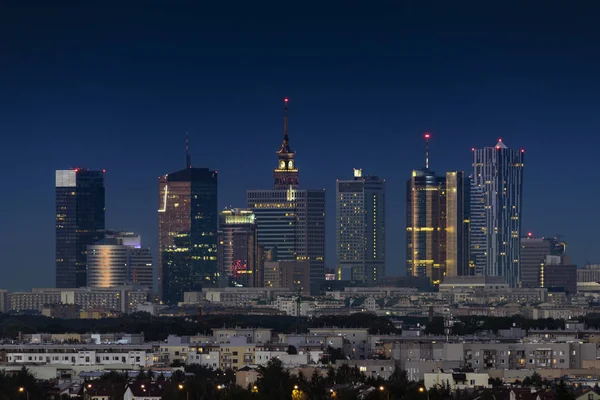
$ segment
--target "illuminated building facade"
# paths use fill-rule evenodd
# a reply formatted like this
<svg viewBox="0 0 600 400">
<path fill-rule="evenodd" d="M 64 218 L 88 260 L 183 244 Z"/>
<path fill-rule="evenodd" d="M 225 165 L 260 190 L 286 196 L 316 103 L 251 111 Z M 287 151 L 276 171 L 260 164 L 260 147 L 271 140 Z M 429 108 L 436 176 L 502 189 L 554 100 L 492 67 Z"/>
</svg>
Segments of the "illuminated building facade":
<svg viewBox="0 0 600 400">
<path fill-rule="evenodd" d="M 487 234 L 485 197 L 482 188 L 475 185 L 472 178 L 469 179 L 471 196 L 470 201 L 470 254 L 471 266 L 474 270 L 474 274 L 478 276 L 484 275 L 485 269 L 487 262 Z"/>
<path fill-rule="evenodd" d="M 470 251 L 470 207 L 471 187 L 469 178 L 461 171 L 446 172 L 445 188 L 446 214 L 446 226 L 445 230 L 446 236 L 446 259 L 445 263 L 446 269 L 446 276 L 456 276 L 475 275 L 474 263 L 471 262 Z"/>
<path fill-rule="evenodd" d="M 56 211 L 55 218 L 56 240 L 56 288 L 75 288 L 87 286 L 87 271 L 86 258 L 87 246 L 104 237 L 105 221 L 105 200 L 104 171 L 96 171 L 79 168 L 67 170 L 56 170 Z"/>
<path fill-rule="evenodd" d="M 277 167 L 274 170 L 274 189 L 286 190 L 290 187 L 296 189 L 299 184 L 299 172 L 297 167 L 295 164 L 295 152 L 291 150 L 289 145 L 288 124 L 288 100 L 287 97 L 284 101 L 284 136 L 281 149 L 277 151 L 278 161 Z"/>
<path fill-rule="evenodd" d="M 183 300 L 183 292 L 196 290 L 214 285 L 219 276 L 217 269 L 217 240 L 218 218 L 217 191 L 217 172 L 204 168 L 191 168 L 188 155 L 188 168 L 159 178 L 159 208 L 158 212 L 159 226 L 159 237 L 158 292 L 164 302 L 173 303 Z"/>
<path fill-rule="evenodd" d="M 274 170 L 274 185 L 272 190 L 247 190 L 247 209 L 252 211 L 256 217 L 257 236 L 259 245 L 263 246 L 265 251 L 274 255 L 276 261 L 307 261 L 309 265 L 311 290 L 317 291 L 320 283 L 324 280 L 325 272 L 325 189 L 311 190 L 299 190 L 298 170 L 295 163 L 295 153 L 290 149 L 288 132 L 287 99 L 285 101 L 284 136 L 281 148 L 277 153 L 277 166 Z"/>
<path fill-rule="evenodd" d="M 367 283 L 372 283 L 385 276 L 386 249 L 385 208 L 386 200 L 385 181 L 375 176 L 362 176 L 362 170 L 354 169 L 354 180 L 337 181 L 336 186 L 336 257 L 339 279 L 357 281 Z"/>
<path fill-rule="evenodd" d="M 523 188 L 524 150 L 509 149 L 500 139 L 496 146 L 479 149 L 473 149 L 473 179 L 474 185 L 480 188 L 483 195 L 486 218 L 485 230 L 486 238 L 486 261 L 483 273 L 487 276 L 502 276 L 511 287 L 517 287 L 520 283 L 520 251 Z"/>
<path fill-rule="evenodd" d="M 413 171 L 412 176 L 407 183 L 407 207 L 406 211 L 407 219 L 406 237 L 407 259 L 407 276 L 427 276 L 434 284 L 438 284 L 442 281 L 445 274 L 446 246 L 446 208 L 445 177 L 438 176 L 426 167 L 425 169 Z"/>
<path fill-rule="evenodd" d="M 153 260 L 149 249 L 141 247 L 141 239 L 139 235 L 127 232 L 118 232 L 106 235 L 107 237 L 87 247 L 88 282 L 87 286 L 98 288 L 110 288 L 130 284 L 142 286 L 151 290 L 153 289 Z"/>
<path fill-rule="evenodd" d="M 237 209 L 227 209 L 220 212 L 219 219 L 217 266 L 219 272 L 224 276 L 228 276 L 237 284 L 247 287 L 261 287 L 262 283 L 260 275 L 261 270 L 260 265 L 261 263 L 255 219 L 255 215 L 251 210 Z"/>
</svg>

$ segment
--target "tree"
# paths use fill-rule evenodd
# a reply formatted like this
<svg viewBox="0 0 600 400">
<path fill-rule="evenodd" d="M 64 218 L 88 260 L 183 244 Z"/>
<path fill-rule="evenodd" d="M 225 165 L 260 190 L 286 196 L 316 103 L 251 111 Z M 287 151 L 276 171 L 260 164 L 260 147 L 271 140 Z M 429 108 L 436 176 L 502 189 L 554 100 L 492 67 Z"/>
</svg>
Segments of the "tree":
<svg viewBox="0 0 600 400">
<path fill-rule="evenodd" d="M 289 372 L 284 369 L 281 361 L 277 358 L 273 358 L 264 366 L 260 366 L 259 369 L 260 376 L 256 382 L 256 385 L 260 394 L 268 398 L 285 400 L 291 398 L 293 387 L 291 381 Z"/>
<path fill-rule="evenodd" d="M 542 386 L 543 382 L 541 375 L 536 372 L 535 372 L 529 377 L 524 378 L 523 382 L 523 386 L 534 387 L 538 388 Z"/>
<path fill-rule="evenodd" d="M 330 397 L 326 390 L 327 390 L 328 383 L 326 379 L 315 369 L 310 379 L 310 386 L 307 392 L 309 398 L 317 400 L 320 399 L 324 399 Z"/>
<path fill-rule="evenodd" d="M 295 346 L 289 344 L 287 352 L 290 355 L 297 355 L 298 353 L 298 352 Z"/>
<path fill-rule="evenodd" d="M 141 367 L 140 368 L 138 372 L 138 375 L 136 376 L 136 380 L 141 381 L 143 381 L 149 379 L 149 377 L 145 370 Z"/>
<path fill-rule="evenodd" d="M 335 348 L 331 346 L 327 346 L 326 350 L 321 359 L 320 362 L 324 364 L 335 364 L 336 360 L 346 359 L 346 357 L 341 348 Z"/>
<path fill-rule="evenodd" d="M 488 380 L 488 384 L 492 386 L 494 388 L 498 388 L 503 386 L 503 381 L 501 378 L 495 377 L 497 378 L 489 378 Z"/>
<path fill-rule="evenodd" d="M 575 397 L 571 390 L 570 391 L 562 378 L 559 383 L 556 386 L 556 392 L 557 400 L 573 400 Z"/>
</svg>

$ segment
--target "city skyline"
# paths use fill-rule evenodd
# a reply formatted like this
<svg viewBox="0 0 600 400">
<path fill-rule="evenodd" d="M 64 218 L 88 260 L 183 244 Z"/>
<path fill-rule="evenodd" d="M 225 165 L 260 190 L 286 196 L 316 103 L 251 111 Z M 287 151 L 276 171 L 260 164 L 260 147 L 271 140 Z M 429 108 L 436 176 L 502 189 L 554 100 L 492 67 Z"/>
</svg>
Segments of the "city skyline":
<svg viewBox="0 0 600 400">
<path fill-rule="evenodd" d="M 282 181 L 278 177 L 289 167 L 293 175 L 292 180 L 292 186 L 295 192 L 302 192 L 302 189 L 297 189 L 299 185 L 298 176 L 298 167 L 294 164 L 288 164 L 289 161 L 283 165 L 278 161 L 277 163 L 278 167 L 276 167 L 274 175 L 275 181 L 274 187 L 282 186 L 278 182 Z M 289 144 L 289 138 L 286 131 L 282 148 L 283 150 L 276 152 L 278 154 L 278 158 L 281 158 L 283 152 L 287 161 L 288 157 L 294 163 L 296 152 L 291 150 Z M 205 168 L 198 168 L 192 167 L 190 163 L 189 146 L 189 139 L 187 131 L 185 137 L 185 151 L 187 168 L 200 169 L 207 169 Z M 160 277 L 160 256 L 156 256 L 155 264 L 158 266 L 154 268 L 155 279 Z M 329 261 L 325 267 L 327 269 L 336 270 L 337 263 Z M 287 108 L 288 98 L 285 98 L 284 101 L 286 106 L 285 109 L 285 126 L 287 129 Z M 73 168 L 65 171 L 73 171 L 77 172 L 82 171 L 88 171 L 81 168 Z M 159 203 L 163 196 L 164 190 L 159 190 Z M 400 274 L 393 273 L 387 275 L 396 276 L 402 276 L 402 266 L 401 269 Z M 429 161 L 429 150 L 427 150 L 426 159 L 427 164 Z M 426 133 L 427 140 L 429 140 L 432 134 Z M 334 231 L 337 229 L 337 225 L 333 225 Z M 186 169 L 176 172 L 178 173 L 186 171 Z M 98 172 L 106 173 L 106 169 Z M 443 178 L 445 182 L 446 173 L 444 173 Z M 498 139 L 501 144 L 503 139 Z M 291 153 L 291 156 L 287 155 L 287 152 Z M 289 197 L 289 192 L 285 195 Z M 249 191 L 258 191 L 250 189 Z M 339 183 L 339 179 L 335 181 Z M 331 258 L 335 260 L 335 256 Z M 423 171 L 428 169 L 426 167 Z M 159 285 L 161 284 L 159 278 Z M 519 151 L 523 153 L 523 150 Z M 356 172 L 359 169 L 355 169 Z M 269 190 L 275 190 L 274 188 Z M 281 191 L 282 189 L 276 189 Z M 326 246 L 330 248 L 330 245 Z M 471 151 L 473 151 L 472 147 Z M 160 209 L 159 214 L 160 216 Z"/>
<path fill-rule="evenodd" d="M 354 167 L 387 178 L 387 274 L 400 275 L 404 268 L 404 180 L 421 161 L 421 133 L 432 132 L 431 169 L 438 171 L 470 171 L 470 149 L 495 144 L 498 138 L 527 151 L 523 231 L 541 235 L 565 235 L 574 264 L 600 261 L 594 222 L 600 215 L 595 203 L 594 169 L 589 167 L 599 143 L 594 133 L 600 126 L 600 118 L 596 115 L 599 55 L 594 51 L 599 36 L 591 17 L 596 13 L 571 7 L 521 5 L 517 14 L 502 5 L 493 13 L 482 13 L 481 7 L 381 5 L 335 7 L 330 3 L 319 8 L 322 18 L 312 13 L 284 12 L 282 20 L 272 19 L 264 9 L 169 8 L 152 5 L 140 10 L 124 7 L 114 10 L 81 4 L 50 9 L 7 4 L 0 16 L 3 56 L 0 130 L 5 139 L 1 161 L 11 195 L 4 197 L 2 242 L 4 286 L 11 289 L 49 286 L 54 282 L 53 171 L 76 165 L 106 171 L 107 227 L 138 231 L 156 256 L 156 177 L 183 167 L 183 134 L 190 131 L 190 149 L 198 165 L 220 171 L 219 209 L 228 206 L 244 207 L 246 189 L 271 187 L 273 158 L 281 139 L 281 99 L 290 96 L 292 150 L 297 151 L 302 186 L 327 190 L 327 258 L 332 269 L 335 251 L 334 204 L 335 179 L 342 179 Z"/>
</svg>

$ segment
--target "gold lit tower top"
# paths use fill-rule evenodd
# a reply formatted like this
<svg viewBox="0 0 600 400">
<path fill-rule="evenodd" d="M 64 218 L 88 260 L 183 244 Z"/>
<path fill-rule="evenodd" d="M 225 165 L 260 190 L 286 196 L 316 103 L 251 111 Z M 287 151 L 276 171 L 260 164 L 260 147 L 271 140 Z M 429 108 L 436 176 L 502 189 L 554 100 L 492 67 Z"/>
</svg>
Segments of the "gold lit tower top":
<svg viewBox="0 0 600 400">
<path fill-rule="evenodd" d="M 295 152 L 291 150 L 289 145 L 288 124 L 288 99 L 284 98 L 284 135 L 281 149 L 277 152 L 278 160 L 278 164 L 274 171 L 274 189 L 280 189 L 297 188 L 299 181 L 298 170 L 295 165 Z"/>
</svg>

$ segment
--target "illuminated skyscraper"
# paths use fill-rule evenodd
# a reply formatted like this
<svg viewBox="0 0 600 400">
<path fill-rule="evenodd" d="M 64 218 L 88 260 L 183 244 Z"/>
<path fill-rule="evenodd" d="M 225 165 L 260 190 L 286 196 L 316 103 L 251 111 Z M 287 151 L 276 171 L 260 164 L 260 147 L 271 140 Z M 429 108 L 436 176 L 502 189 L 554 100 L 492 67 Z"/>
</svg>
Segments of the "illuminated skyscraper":
<svg viewBox="0 0 600 400">
<path fill-rule="evenodd" d="M 231 277 L 235 283 L 251 287 L 258 287 L 262 286 L 259 247 L 254 213 L 250 210 L 236 209 L 227 209 L 220 212 L 219 217 L 218 246 L 218 271 L 223 275 Z"/>
<path fill-rule="evenodd" d="M 473 263 L 470 262 L 470 227 L 470 179 L 461 171 L 446 172 L 445 186 L 446 190 L 445 198 L 446 202 L 446 263 L 446 276 L 455 276 L 474 275 L 475 270 Z"/>
<path fill-rule="evenodd" d="M 187 168 L 170 174 L 159 177 L 159 211 L 159 242 L 158 289 L 163 301 L 172 303 L 182 301 L 184 292 L 211 286 L 218 280 L 217 261 L 217 240 L 218 218 L 217 191 L 217 172 L 204 168 L 192 168 L 187 154 Z"/>
<path fill-rule="evenodd" d="M 412 176 L 407 183 L 406 233 L 407 275 L 412 276 L 427 276 L 435 284 L 441 282 L 445 274 L 446 244 L 446 216 L 445 177 L 437 176 L 429 167 L 429 155 L 428 144 L 430 136 L 427 132 L 425 136 L 426 142 L 426 157 L 425 168 L 413 171 Z"/>
<path fill-rule="evenodd" d="M 470 182 L 461 171 L 447 172 L 445 176 L 439 176 L 429 168 L 429 154 L 428 143 L 430 136 L 427 132 L 426 137 L 426 157 L 425 168 L 413 171 L 411 179 L 407 182 L 407 276 L 428 276 L 433 284 L 440 283 L 447 276 L 473 275 L 474 271 L 470 256 L 470 249 L 471 187 Z"/>
<path fill-rule="evenodd" d="M 471 195 L 470 202 L 470 255 L 471 267 L 475 269 L 474 274 L 479 276 L 484 275 L 485 267 L 487 263 L 487 234 L 485 197 L 482 188 L 474 184 L 472 177 L 469 178 Z"/>
<path fill-rule="evenodd" d="M 520 280 L 520 248 L 522 209 L 524 154 L 523 150 L 509 149 L 500 139 L 496 146 L 479 149 L 473 149 L 473 184 L 481 189 L 485 211 L 485 231 L 486 261 L 483 272 L 487 276 L 502 276 L 511 287 L 518 287 Z"/>
<path fill-rule="evenodd" d="M 79 168 L 67 170 L 56 170 L 56 213 L 55 217 L 56 239 L 56 288 L 74 288 L 87 286 L 87 268 L 86 260 L 87 246 L 104 237 L 105 221 L 105 202 L 104 171 L 95 171 Z"/>
<path fill-rule="evenodd" d="M 408 276 L 428 276 L 433 283 L 438 283 L 442 281 L 445 274 L 446 241 L 445 222 L 446 217 L 445 178 L 437 176 L 434 171 L 427 169 L 413 171 L 412 176 L 407 183 L 407 272 Z"/>
<path fill-rule="evenodd" d="M 354 180 L 336 181 L 336 258 L 339 278 L 344 280 L 348 279 L 368 283 L 372 283 L 385 276 L 386 248 L 385 211 L 386 198 L 385 187 L 385 181 L 375 176 L 362 176 L 362 170 L 354 169 Z"/>
<path fill-rule="evenodd" d="M 276 261 L 309 261 L 311 290 L 315 291 L 324 279 L 325 271 L 325 190 L 299 190 L 298 168 L 295 164 L 295 152 L 291 150 L 289 143 L 287 105 L 289 100 L 285 99 L 284 106 L 284 135 L 281 148 L 277 153 L 277 166 L 274 170 L 274 185 L 272 190 L 247 190 L 247 209 L 252 210 L 256 217 L 258 243 L 277 257 Z"/>
<path fill-rule="evenodd" d="M 87 247 L 88 282 L 87 286 L 105 288 L 121 286 L 128 284 L 139 285 L 153 290 L 153 260 L 149 249 L 141 247 L 141 236 L 128 232 L 116 232 L 107 234 L 105 238 Z"/>
</svg>

